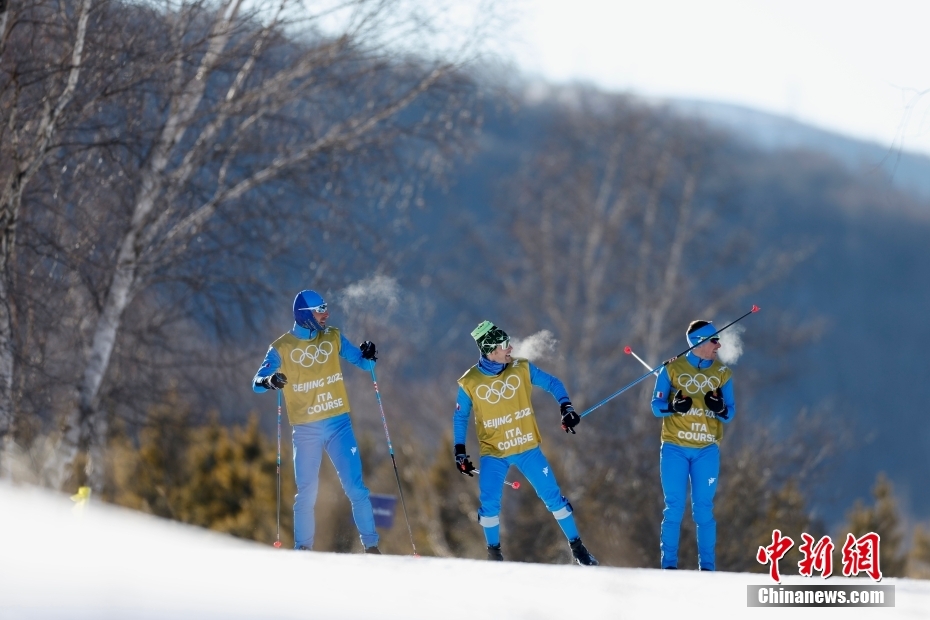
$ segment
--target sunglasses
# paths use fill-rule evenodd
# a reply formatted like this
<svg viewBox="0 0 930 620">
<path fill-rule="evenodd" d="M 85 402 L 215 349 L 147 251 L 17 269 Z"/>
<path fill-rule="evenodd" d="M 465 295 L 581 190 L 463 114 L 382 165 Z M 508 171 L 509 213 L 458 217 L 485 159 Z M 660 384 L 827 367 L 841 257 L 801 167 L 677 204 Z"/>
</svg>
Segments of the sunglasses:
<svg viewBox="0 0 930 620">
<path fill-rule="evenodd" d="M 314 307 L 301 308 L 301 310 L 310 310 L 317 313 L 321 314 L 327 312 L 327 305 L 328 304 L 324 303 Z"/>
<path fill-rule="evenodd" d="M 491 353 L 497 350 L 498 346 L 505 350 L 509 347 L 511 343 L 509 338 L 492 345 L 491 344 L 485 345 L 489 347 L 493 347 L 486 353 Z"/>
</svg>

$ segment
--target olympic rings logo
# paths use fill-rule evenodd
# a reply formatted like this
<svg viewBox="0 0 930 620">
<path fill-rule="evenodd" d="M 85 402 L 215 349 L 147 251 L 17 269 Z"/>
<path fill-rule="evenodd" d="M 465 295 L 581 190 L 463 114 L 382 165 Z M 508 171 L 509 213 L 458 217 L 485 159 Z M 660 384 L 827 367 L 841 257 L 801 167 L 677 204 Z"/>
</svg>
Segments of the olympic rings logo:
<svg viewBox="0 0 930 620">
<path fill-rule="evenodd" d="M 520 378 L 516 375 L 510 375 L 506 381 L 496 380 L 489 386 L 485 385 L 479 385 L 476 390 L 476 395 L 481 399 L 491 404 L 497 404 L 501 399 L 508 400 L 512 398 L 521 384 Z"/>
<path fill-rule="evenodd" d="M 324 342 L 319 346 L 312 344 L 308 345 L 305 349 L 295 348 L 290 355 L 290 359 L 294 362 L 306 368 L 310 367 L 317 363 L 321 364 L 326 363 L 333 352 L 333 345 L 329 342 Z"/>
<path fill-rule="evenodd" d="M 715 390 L 720 386 L 720 382 L 719 378 L 713 376 L 709 377 L 701 373 L 694 375 L 685 374 L 679 375 L 677 382 L 681 388 L 690 394 L 696 394 L 705 392 Z"/>
</svg>

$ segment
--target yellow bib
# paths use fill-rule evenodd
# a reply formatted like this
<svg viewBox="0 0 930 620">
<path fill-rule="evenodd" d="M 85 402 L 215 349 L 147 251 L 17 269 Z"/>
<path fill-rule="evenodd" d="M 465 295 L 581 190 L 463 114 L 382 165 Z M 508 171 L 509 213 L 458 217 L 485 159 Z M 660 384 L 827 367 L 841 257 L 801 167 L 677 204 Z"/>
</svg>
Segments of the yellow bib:
<svg viewBox="0 0 930 620">
<path fill-rule="evenodd" d="M 281 357 L 281 371 L 286 375 L 288 382 L 283 390 L 289 422 L 294 425 L 318 421 L 345 413 L 350 410 L 348 397 L 343 378 L 339 357 L 341 346 L 340 331 L 334 327 L 327 327 L 322 333 L 317 332 L 314 338 L 309 340 L 299 339 L 289 332 L 271 344 Z"/>
<path fill-rule="evenodd" d="M 521 453 L 539 445 L 539 433 L 531 401 L 532 386 L 530 381 L 529 362 L 524 359 L 515 358 L 511 364 L 507 365 L 501 374 L 496 376 L 485 375 L 475 366 L 470 369 L 459 379 L 458 383 L 468 395 L 472 402 L 481 456 L 505 457 Z"/>
<path fill-rule="evenodd" d="M 669 404 L 679 390 L 685 395 L 691 397 L 693 402 L 691 409 L 685 414 L 675 413 L 662 419 L 662 443 L 667 441 L 680 446 L 701 448 L 720 441 L 723 436 L 724 424 L 716 418 L 715 414 L 707 409 L 704 400 L 704 394 L 725 384 L 732 377 L 732 371 L 715 359 L 709 368 L 698 369 L 691 365 L 684 355 L 669 364 L 666 369 L 672 384 L 668 398 Z"/>
</svg>

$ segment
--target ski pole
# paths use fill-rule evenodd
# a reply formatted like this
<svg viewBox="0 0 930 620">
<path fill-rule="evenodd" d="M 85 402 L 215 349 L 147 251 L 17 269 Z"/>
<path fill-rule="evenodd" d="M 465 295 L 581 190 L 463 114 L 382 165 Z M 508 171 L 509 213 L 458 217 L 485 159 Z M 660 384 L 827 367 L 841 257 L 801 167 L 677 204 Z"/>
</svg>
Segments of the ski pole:
<svg viewBox="0 0 930 620">
<path fill-rule="evenodd" d="M 678 358 L 686 354 L 704 342 L 703 342 L 693 345 L 681 353 L 665 361 L 661 364 L 629 384 L 609 396 L 580 414 L 580 417 L 584 417 L 622 393 L 630 389 L 651 375 Z M 750 311 L 729 323 L 712 334 L 709 338 L 712 338 L 749 315 L 758 312 L 761 308 L 755 305 L 753 305 Z"/>
<path fill-rule="evenodd" d="M 277 459 L 276 463 L 277 509 L 277 520 L 276 539 L 273 545 L 276 549 L 281 547 L 280 530 L 281 504 L 281 427 L 282 397 L 281 390 L 277 390 Z"/>
<path fill-rule="evenodd" d="M 511 487 L 515 490 L 518 490 L 521 486 L 519 481 L 516 481 L 510 482 L 506 480 L 503 483 Z M 473 472 L 480 475 L 480 469 L 474 469 Z"/>
<path fill-rule="evenodd" d="M 405 519 L 415 558 L 419 556 L 416 549 L 408 516 L 398 470 L 393 449 L 388 430 L 381 397 L 376 378 L 373 362 L 370 369 L 374 388 L 386 437 L 387 443 L 393 466 L 404 513 Z"/>
<path fill-rule="evenodd" d="M 652 368 L 641 358 L 627 345 L 624 349 L 624 353 L 633 355 L 642 365 L 648 369 Z M 656 371 L 652 374 L 658 375 L 658 371 Z"/>
</svg>

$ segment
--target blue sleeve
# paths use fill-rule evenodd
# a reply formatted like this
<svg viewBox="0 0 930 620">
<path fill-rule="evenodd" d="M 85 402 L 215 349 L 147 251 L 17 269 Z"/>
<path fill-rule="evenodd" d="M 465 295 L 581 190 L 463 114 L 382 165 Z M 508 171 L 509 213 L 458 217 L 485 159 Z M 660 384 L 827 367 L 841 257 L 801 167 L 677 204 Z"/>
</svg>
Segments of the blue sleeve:
<svg viewBox="0 0 930 620">
<path fill-rule="evenodd" d="M 673 411 L 670 410 L 669 403 L 671 384 L 666 368 L 664 365 L 656 378 L 651 405 L 653 413 L 656 417 L 666 417 L 672 415 Z"/>
<path fill-rule="evenodd" d="M 562 382 L 558 378 L 539 369 L 529 362 L 531 384 L 540 387 L 548 392 L 560 403 L 569 402 L 570 399 Z"/>
<path fill-rule="evenodd" d="M 374 360 L 369 360 L 362 357 L 360 349 L 348 341 L 345 336 L 340 333 L 341 342 L 340 349 L 340 356 L 359 368 L 366 371 L 369 371 L 374 368 L 375 364 Z"/>
<path fill-rule="evenodd" d="M 466 444 L 467 428 L 473 405 L 471 399 L 460 385 L 457 396 L 455 411 L 453 417 L 453 426 L 454 444 Z"/>
<path fill-rule="evenodd" d="M 263 362 L 252 381 L 252 389 L 258 394 L 269 390 L 265 387 L 257 384 L 258 380 L 264 377 L 270 376 L 276 372 L 281 366 L 281 359 L 274 347 L 269 347 Z"/>
<path fill-rule="evenodd" d="M 728 411 L 728 418 L 719 418 L 723 423 L 727 424 L 732 421 L 736 414 L 736 410 L 733 383 L 732 378 L 721 387 L 721 391 L 723 399 Z"/>
</svg>

